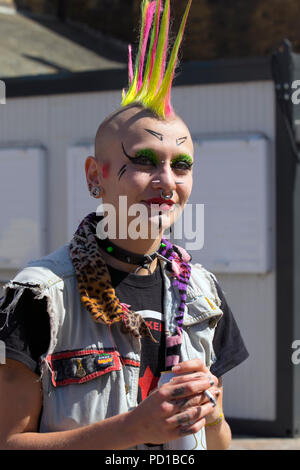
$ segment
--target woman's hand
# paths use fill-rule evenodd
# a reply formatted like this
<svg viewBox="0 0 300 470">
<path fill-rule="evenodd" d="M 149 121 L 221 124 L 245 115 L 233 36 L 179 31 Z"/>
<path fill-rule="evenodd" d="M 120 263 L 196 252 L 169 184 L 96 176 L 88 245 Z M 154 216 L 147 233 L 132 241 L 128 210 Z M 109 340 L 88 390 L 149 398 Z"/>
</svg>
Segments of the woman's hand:
<svg viewBox="0 0 300 470">
<path fill-rule="evenodd" d="M 231 433 L 230 428 L 223 415 L 222 407 L 223 395 L 222 378 L 218 378 L 212 375 L 207 367 L 203 363 L 200 359 L 196 359 L 179 363 L 177 367 L 173 368 L 173 372 L 177 375 L 170 382 L 180 387 L 180 386 L 190 380 L 199 380 L 200 377 L 208 379 L 211 385 L 205 390 L 213 394 L 216 399 L 216 406 L 211 409 L 212 410 L 205 415 L 205 421 L 208 426 L 206 428 L 206 440 L 208 450 L 217 450 L 226 449 L 229 447 L 231 439 Z M 201 404 L 211 400 L 203 393 L 188 399 L 183 405 L 183 409 L 187 406 L 192 406 L 196 403 Z"/>
<path fill-rule="evenodd" d="M 213 412 L 214 406 L 207 397 L 203 396 L 203 392 L 209 388 L 212 394 L 219 391 L 212 388 L 212 376 L 206 372 L 202 374 L 194 374 L 191 376 L 185 375 L 174 379 L 170 382 L 153 391 L 141 404 L 131 411 L 130 422 L 130 427 L 135 436 L 135 440 L 139 443 L 151 442 L 153 444 L 161 444 L 168 441 L 177 439 L 185 434 L 192 434 L 198 432 L 205 424 L 205 417 Z M 197 362 L 195 372 L 201 371 Z M 191 364 L 187 366 L 190 369 L 196 366 Z M 184 364 L 184 374 L 187 369 L 184 362 L 180 364 Z"/>
<path fill-rule="evenodd" d="M 221 394 L 221 385 L 218 378 L 211 374 L 209 370 L 200 359 L 195 359 L 180 363 L 172 369 L 172 372 L 179 375 L 171 379 L 171 383 L 179 385 L 192 380 L 207 379 L 209 382 L 209 386 L 200 394 L 183 401 L 181 405 L 183 409 L 193 406 L 204 404 L 211 401 L 209 396 L 205 395 L 205 390 L 212 394 L 216 401 L 216 405 L 218 404 L 218 399 Z M 209 423 L 214 421 L 219 417 L 222 410 L 219 406 L 214 406 L 212 412 L 208 415 L 206 415 L 206 422 Z"/>
</svg>

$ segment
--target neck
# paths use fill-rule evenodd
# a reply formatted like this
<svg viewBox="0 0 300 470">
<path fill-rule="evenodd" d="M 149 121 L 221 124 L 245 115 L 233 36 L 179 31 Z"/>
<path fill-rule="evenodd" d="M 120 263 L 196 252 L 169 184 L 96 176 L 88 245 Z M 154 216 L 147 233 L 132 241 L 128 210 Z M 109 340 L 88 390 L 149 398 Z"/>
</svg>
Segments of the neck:
<svg viewBox="0 0 300 470">
<path fill-rule="evenodd" d="M 141 264 L 134 264 L 134 261 L 139 262 L 133 258 L 131 263 L 122 259 L 123 253 L 119 253 L 116 251 L 116 247 L 120 248 L 135 255 L 139 255 L 143 256 L 148 254 L 151 255 L 160 248 L 160 240 L 146 240 L 116 239 L 108 241 L 108 247 L 112 241 L 114 248 L 115 255 L 110 255 L 107 246 L 99 244 L 103 257 L 106 263 L 116 269 L 128 272 L 134 272 L 137 270 L 136 275 L 147 275 L 154 272 L 157 266 L 157 259 L 153 259 L 153 261 L 147 264 L 148 268 L 141 268 Z"/>
<path fill-rule="evenodd" d="M 110 256 L 104 251 L 101 248 L 101 252 L 106 263 L 107 264 L 112 267 L 119 270 L 130 273 L 134 273 L 137 268 L 139 267 L 138 265 L 134 265 L 127 263 L 125 263 L 117 259 Z M 148 265 L 151 272 L 152 273 L 156 270 L 158 261 L 156 258 L 153 262 Z M 142 268 L 137 271 L 136 275 L 143 275 L 141 276 L 149 275 L 149 273 L 148 269 L 147 269 Z"/>
</svg>

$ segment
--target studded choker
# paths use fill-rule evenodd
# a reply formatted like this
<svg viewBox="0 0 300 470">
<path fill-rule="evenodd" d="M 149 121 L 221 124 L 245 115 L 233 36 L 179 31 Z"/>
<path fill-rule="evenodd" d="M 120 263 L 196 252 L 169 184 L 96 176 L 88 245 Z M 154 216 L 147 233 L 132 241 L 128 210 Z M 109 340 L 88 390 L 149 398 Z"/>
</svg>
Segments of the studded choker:
<svg viewBox="0 0 300 470">
<path fill-rule="evenodd" d="M 111 256 L 123 262 L 133 265 L 137 265 L 138 267 L 135 272 L 142 268 L 146 269 L 150 272 L 149 264 L 153 261 L 158 257 L 170 263 L 171 262 L 160 253 L 162 251 L 166 248 L 166 243 L 161 242 L 158 250 L 150 254 L 143 255 L 132 252 L 118 246 L 114 243 L 108 238 L 102 239 L 96 237 L 99 247 L 103 249 L 107 253 Z"/>
</svg>

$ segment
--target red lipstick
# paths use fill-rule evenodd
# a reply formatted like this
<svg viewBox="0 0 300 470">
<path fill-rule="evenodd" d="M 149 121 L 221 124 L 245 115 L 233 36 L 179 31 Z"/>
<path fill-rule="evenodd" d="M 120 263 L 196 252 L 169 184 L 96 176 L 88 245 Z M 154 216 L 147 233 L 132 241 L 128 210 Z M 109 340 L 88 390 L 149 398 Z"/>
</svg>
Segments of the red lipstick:
<svg viewBox="0 0 300 470">
<path fill-rule="evenodd" d="M 153 205 L 159 205 L 159 210 L 166 211 L 171 210 L 172 206 L 174 205 L 174 201 L 161 198 L 153 198 L 145 201 L 147 205 L 151 207 Z"/>
<path fill-rule="evenodd" d="M 147 204 L 167 204 L 172 206 L 175 203 L 171 200 L 167 200 L 162 198 L 153 198 L 146 201 Z"/>
</svg>

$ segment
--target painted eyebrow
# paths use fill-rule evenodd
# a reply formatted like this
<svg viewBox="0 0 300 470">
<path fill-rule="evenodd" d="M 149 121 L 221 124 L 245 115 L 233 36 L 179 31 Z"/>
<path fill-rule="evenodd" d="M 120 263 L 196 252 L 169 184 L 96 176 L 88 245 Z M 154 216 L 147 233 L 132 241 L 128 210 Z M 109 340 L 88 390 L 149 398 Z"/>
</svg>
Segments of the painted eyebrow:
<svg viewBox="0 0 300 470">
<path fill-rule="evenodd" d="M 123 142 L 122 143 L 122 149 L 125 156 L 131 161 L 135 160 L 134 159 L 134 157 L 132 157 L 126 152 Z"/>
<path fill-rule="evenodd" d="M 163 141 L 163 136 L 162 134 L 157 132 L 150 129 L 144 129 L 144 130 L 158 139 L 158 140 Z"/>
<path fill-rule="evenodd" d="M 156 155 L 155 152 L 150 149 L 142 149 L 138 151 L 134 157 L 130 156 L 126 151 L 123 142 L 122 145 L 122 149 L 124 154 L 131 162 L 136 163 L 136 162 L 140 156 L 145 155 L 148 157 L 153 159 L 154 163 L 158 164 L 159 163 L 159 159 Z"/>
<path fill-rule="evenodd" d="M 184 137 L 183 137 L 176 139 L 176 145 L 179 146 L 181 145 L 186 141 L 188 137 L 186 136 Z"/>
</svg>

